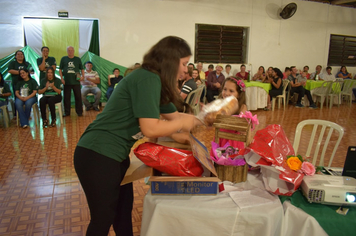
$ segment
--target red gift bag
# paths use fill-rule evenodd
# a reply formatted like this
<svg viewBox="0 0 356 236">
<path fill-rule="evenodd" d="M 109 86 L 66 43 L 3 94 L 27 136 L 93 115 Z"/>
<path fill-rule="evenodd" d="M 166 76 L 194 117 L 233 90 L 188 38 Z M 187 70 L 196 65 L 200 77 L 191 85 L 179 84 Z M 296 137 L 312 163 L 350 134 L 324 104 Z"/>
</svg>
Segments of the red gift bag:
<svg viewBox="0 0 356 236">
<path fill-rule="evenodd" d="M 253 167 L 260 166 L 264 184 L 266 189 L 274 194 L 290 196 L 298 189 L 305 174 L 298 173 L 290 169 L 286 162 L 287 156 L 294 155 L 294 150 L 292 145 L 289 141 L 280 125 L 272 124 L 261 130 L 257 131 L 250 145 L 245 149 L 244 154 L 247 163 Z"/>
<path fill-rule="evenodd" d="M 173 148 L 168 147 L 157 144 L 147 142 L 140 145 L 134 150 L 134 154 L 144 163 L 148 166 L 152 167 L 164 173 L 174 176 L 189 176 L 198 177 L 202 175 L 203 169 L 199 161 L 194 157 L 192 152 L 190 151 Z"/>
</svg>

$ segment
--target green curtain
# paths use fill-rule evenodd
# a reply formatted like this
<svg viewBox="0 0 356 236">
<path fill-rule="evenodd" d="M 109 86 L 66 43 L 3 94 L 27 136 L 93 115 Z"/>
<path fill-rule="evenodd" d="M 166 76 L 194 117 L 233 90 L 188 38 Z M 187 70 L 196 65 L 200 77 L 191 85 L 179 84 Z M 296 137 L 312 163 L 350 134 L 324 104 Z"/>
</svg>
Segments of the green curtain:
<svg viewBox="0 0 356 236">
<path fill-rule="evenodd" d="M 98 56 L 91 52 L 87 51 L 81 58 L 83 65 L 83 67 L 85 62 L 90 61 L 93 63 L 93 70 L 97 72 L 98 72 L 101 81 L 100 86 L 99 86 L 102 92 L 101 102 L 107 101 L 106 97 L 106 93 L 108 86 L 108 75 L 114 74 L 113 73 L 113 69 L 115 68 L 119 68 L 120 72 L 120 76 L 121 74 L 123 76 L 127 68 L 114 63 L 107 60 Z"/>
<path fill-rule="evenodd" d="M 8 72 L 7 74 L 9 63 L 10 65 L 10 62 L 14 60 L 15 56 L 15 52 L 1 59 L 0 60 L 0 71 L 2 74 L 4 78 L 4 80 L 10 80 L 11 82 L 11 76 Z"/>
<path fill-rule="evenodd" d="M 99 56 L 100 56 L 99 38 L 99 27 L 98 20 L 94 20 L 93 23 L 92 35 L 90 45 L 88 51 L 93 53 Z"/>
</svg>

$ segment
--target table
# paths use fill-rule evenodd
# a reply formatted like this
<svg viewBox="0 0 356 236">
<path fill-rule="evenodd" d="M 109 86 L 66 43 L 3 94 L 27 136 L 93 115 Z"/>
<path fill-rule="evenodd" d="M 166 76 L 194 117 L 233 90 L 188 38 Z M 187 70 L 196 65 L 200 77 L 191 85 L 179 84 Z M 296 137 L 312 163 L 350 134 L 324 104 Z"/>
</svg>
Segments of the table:
<svg viewBox="0 0 356 236">
<path fill-rule="evenodd" d="M 175 195 L 177 196 L 152 195 L 149 191 L 146 195 L 144 201 L 141 231 L 141 236 L 155 236 L 160 235 L 171 236 L 183 235 L 181 236 L 214 235 L 224 236 L 231 235 L 285 235 L 283 232 L 283 214 L 283 207 L 278 197 L 267 193 L 264 189 L 260 174 L 256 173 L 248 173 L 248 181 L 234 185 L 229 182 L 225 181 L 225 191 L 213 196 L 191 196 Z M 269 200 L 267 204 L 258 205 L 241 208 L 234 202 L 233 198 L 241 198 L 241 196 L 245 196 L 251 191 L 261 192 L 268 195 Z M 230 194 L 237 195 L 232 198 Z"/>
<path fill-rule="evenodd" d="M 263 108 L 267 106 L 268 93 L 269 91 L 272 87 L 270 83 L 265 83 L 254 81 L 249 81 L 251 82 L 244 81 L 244 82 L 246 86 L 246 101 L 247 109 L 250 110 L 256 110 L 260 108 Z"/>
</svg>

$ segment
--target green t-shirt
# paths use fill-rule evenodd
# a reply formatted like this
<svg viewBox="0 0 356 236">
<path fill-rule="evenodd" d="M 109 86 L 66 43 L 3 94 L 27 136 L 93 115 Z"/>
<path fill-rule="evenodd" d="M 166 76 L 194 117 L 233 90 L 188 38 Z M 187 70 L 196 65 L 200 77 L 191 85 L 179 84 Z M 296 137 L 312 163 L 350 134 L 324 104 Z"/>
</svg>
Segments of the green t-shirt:
<svg viewBox="0 0 356 236">
<path fill-rule="evenodd" d="M 38 86 L 37 81 L 31 78 L 27 81 L 22 80 L 17 83 L 16 87 L 16 91 L 19 91 L 20 95 L 26 97 L 32 94 L 33 90 L 38 90 Z"/>
<path fill-rule="evenodd" d="M 54 86 L 58 89 L 62 90 L 63 88 L 63 86 L 61 80 L 57 78 L 56 78 L 52 81 L 48 81 L 50 82 L 54 82 Z M 48 95 L 48 96 L 53 95 L 58 95 L 58 93 L 54 91 L 52 87 L 49 86 L 45 92 L 44 94 L 45 96 Z M 46 87 L 46 84 L 48 80 L 46 79 L 42 79 L 40 83 L 39 89 L 42 89 Z"/>
<path fill-rule="evenodd" d="M 139 122 L 138 118 L 154 118 L 159 119 L 161 113 L 171 113 L 176 111 L 175 106 L 171 103 L 166 105 L 160 106 L 161 87 L 161 81 L 158 75 L 143 69 L 137 69 L 121 80 L 116 87 L 102 113 L 98 114 L 96 120 L 88 126 L 78 143 L 79 146 L 89 149 L 120 162 L 128 158 L 131 148 L 136 141 L 133 137 L 140 132 Z"/>
<path fill-rule="evenodd" d="M 31 70 L 32 68 L 31 64 L 27 62 L 23 63 L 18 63 L 16 59 L 14 61 L 10 62 L 9 67 L 8 65 L 8 70 L 15 70 L 26 69 Z M 12 80 L 12 85 L 16 88 L 17 83 L 19 80 L 19 75 L 15 75 L 11 74 Z"/>
<path fill-rule="evenodd" d="M 11 91 L 9 86 L 5 81 L 2 87 L 0 84 L 0 101 L 3 100 L 7 101 L 8 97 L 3 97 L 2 94 L 11 93 Z"/>
<path fill-rule="evenodd" d="M 45 69 L 44 71 L 40 71 L 40 77 L 39 77 L 41 81 L 44 77 L 45 78 L 46 73 L 46 69 L 49 67 L 53 67 L 51 66 L 54 65 L 56 66 L 56 61 L 54 57 L 48 57 L 45 61 Z M 37 66 L 41 65 L 43 60 L 43 57 L 37 59 Z"/>
<path fill-rule="evenodd" d="M 80 83 L 78 79 L 77 81 L 77 75 L 83 68 L 83 66 L 80 58 L 78 57 L 69 58 L 68 56 L 63 56 L 65 57 L 62 57 L 59 68 L 60 69 L 62 70 L 65 82 L 65 85 L 79 85 Z"/>
</svg>

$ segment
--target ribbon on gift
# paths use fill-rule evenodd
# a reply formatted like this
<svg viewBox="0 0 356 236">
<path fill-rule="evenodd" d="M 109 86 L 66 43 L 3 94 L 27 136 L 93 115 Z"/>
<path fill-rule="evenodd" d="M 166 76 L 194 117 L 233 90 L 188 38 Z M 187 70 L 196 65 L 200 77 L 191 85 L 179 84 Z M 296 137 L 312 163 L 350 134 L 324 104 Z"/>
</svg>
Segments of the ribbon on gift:
<svg viewBox="0 0 356 236">
<path fill-rule="evenodd" d="M 250 123 L 252 127 L 251 126 L 251 130 L 254 130 L 255 126 L 257 126 L 259 123 L 257 116 L 258 115 L 251 115 L 253 114 L 249 111 L 244 112 L 246 113 L 241 112 L 239 115 L 234 115 L 234 116 L 242 118 L 245 118 L 247 122 L 249 122 Z"/>
</svg>

